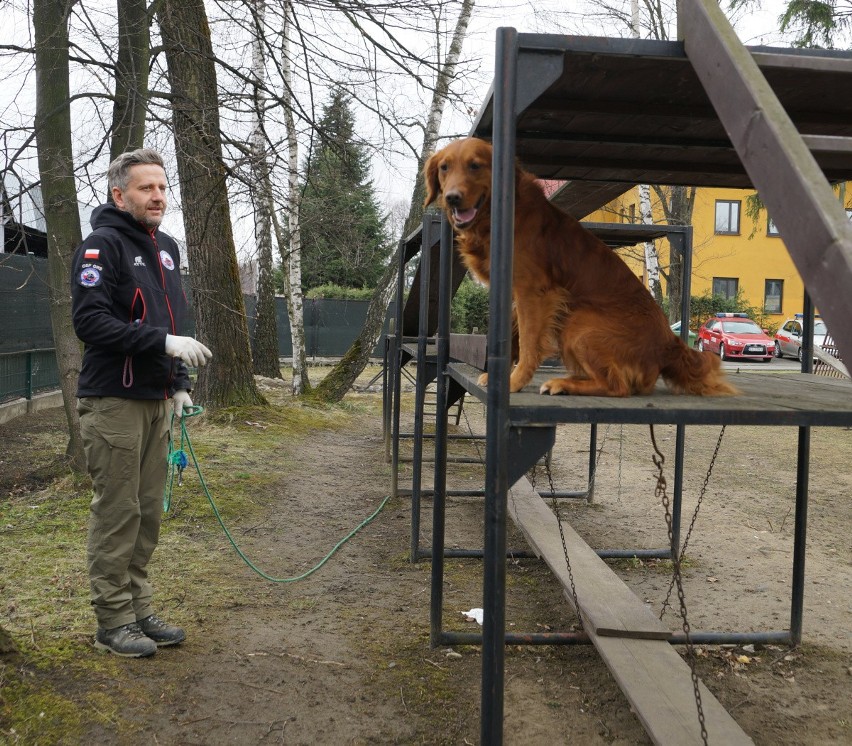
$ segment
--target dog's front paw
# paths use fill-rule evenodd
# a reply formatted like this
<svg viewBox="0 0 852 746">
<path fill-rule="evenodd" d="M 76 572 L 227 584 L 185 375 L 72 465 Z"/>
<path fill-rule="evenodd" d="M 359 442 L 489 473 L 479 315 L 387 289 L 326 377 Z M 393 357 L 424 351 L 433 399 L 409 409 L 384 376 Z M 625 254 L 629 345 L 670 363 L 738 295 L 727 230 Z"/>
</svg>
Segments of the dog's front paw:
<svg viewBox="0 0 852 746">
<path fill-rule="evenodd" d="M 478 377 L 477 381 L 478 385 L 483 387 L 487 386 L 488 380 L 488 373 L 484 372 Z"/>
<path fill-rule="evenodd" d="M 541 385 L 539 393 L 543 395 L 545 394 L 556 395 L 570 393 L 569 388 L 565 385 L 566 379 L 562 378 L 555 378 L 547 381 Z"/>
</svg>

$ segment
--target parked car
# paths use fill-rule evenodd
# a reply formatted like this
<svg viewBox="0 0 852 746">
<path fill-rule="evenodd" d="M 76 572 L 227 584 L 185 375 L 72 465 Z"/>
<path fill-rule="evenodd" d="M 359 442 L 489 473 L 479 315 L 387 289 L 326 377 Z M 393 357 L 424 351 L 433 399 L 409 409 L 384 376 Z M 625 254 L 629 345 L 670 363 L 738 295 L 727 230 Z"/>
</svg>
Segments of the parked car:
<svg viewBox="0 0 852 746">
<path fill-rule="evenodd" d="M 697 335 L 692 329 L 688 329 L 688 347 L 695 347 L 697 338 Z M 678 321 L 671 325 L 671 329 L 676 336 L 680 337 L 681 327 L 681 321 Z"/>
<path fill-rule="evenodd" d="M 785 355 L 796 358 L 801 362 L 802 358 L 803 314 L 795 314 L 794 318 L 786 320 L 775 335 L 774 342 L 774 353 L 776 358 L 783 358 Z M 828 332 L 825 324 L 819 317 L 814 320 L 813 345 L 822 347 L 825 342 L 825 338 Z"/>
<path fill-rule="evenodd" d="M 718 313 L 699 328 L 697 345 L 699 350 L 707 350 L 718 353 L 722 360 L 759 360 L 770 362 L 774 354 L 774 340 L 755 322 L 744 313 Z"/>
</svg>

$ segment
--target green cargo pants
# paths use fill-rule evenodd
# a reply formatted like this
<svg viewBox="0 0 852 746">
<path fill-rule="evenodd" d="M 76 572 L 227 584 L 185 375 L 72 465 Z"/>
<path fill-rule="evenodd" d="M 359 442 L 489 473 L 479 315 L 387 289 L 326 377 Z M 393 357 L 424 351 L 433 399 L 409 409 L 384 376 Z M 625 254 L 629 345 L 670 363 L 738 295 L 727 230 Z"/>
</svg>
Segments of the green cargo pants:
<svg viewBox="0 0 852 746">
<path fill-rule="evenodd" d="M 110 397 L 85 397 L 77 405 L 88 469 L 93 481 L 93 498 L 90 508 L 87 551 L 92 604 L 100 627 L 108 629 L 134 622 L 154 613 L 151 605 L 152 588 L 148 581 L 147 565 L 157 544 L 163 508 L 163 492 L 168 469 L 167 460 L 170 414 L 171 410 L 168 400 L 138 400 Z"/>
</svg>

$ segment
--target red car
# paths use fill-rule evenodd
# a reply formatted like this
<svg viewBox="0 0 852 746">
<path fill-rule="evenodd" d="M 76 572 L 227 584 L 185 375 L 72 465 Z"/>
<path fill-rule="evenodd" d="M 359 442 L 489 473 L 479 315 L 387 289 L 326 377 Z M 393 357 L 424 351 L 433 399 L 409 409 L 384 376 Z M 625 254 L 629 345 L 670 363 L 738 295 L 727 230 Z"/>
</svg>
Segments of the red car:
<svg viewBox="0 0 852 746">
<path fill-rule="evenodd" d="M 699 328 L 697 346 L 699 350 L 707 350 L 718 353 L 722 360 L 761 360 L 769 363 L 773 358 L 775 346 L 772 338 L 744 313 L 718 313 Z"/>
</svg>

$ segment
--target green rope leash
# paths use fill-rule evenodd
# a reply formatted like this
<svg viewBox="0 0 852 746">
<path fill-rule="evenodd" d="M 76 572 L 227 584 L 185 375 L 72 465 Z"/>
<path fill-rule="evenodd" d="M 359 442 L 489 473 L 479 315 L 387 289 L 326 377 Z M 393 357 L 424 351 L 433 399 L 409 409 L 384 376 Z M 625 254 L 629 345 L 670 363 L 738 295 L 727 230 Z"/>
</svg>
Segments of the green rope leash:
<svg viewBox="0 0 852 746">
<path fill-rule="evenodd" d="M 264 579 L 276 583 L 289 583 L 304 579 L 316 572 L 349 540 L 376 518 L 390 499 L 390 495 L 386 496 L 373 513 L 367 517 L 334 546 L 322 560 L 312 568 L 297 576 L 282 578 L 272 577 L 259 568 L 248 558 L 235 541 L 224 522 L 203 477 L 186 428 L 186 419 L 204 412 L 203 407 L 199 406 L 185 407 L 180 428 L 180 445 L 176 451 L 173 447 L 173 438 L 170 438 L 168 458 L 169 468 L 169 476 L 164 497 L 164 512 L 168 512 L 171 504 L 171 497 L 176 471 L 179 485 L 182 481 L 182 473 L 190 461 L 183 449 L 185 445 L 188 450 L 203 489 L 218 522 L 234 549 L 247 566 Z M 173 413 L 171 426 L 173 427 L 175 417 Z"/>
</svg>

